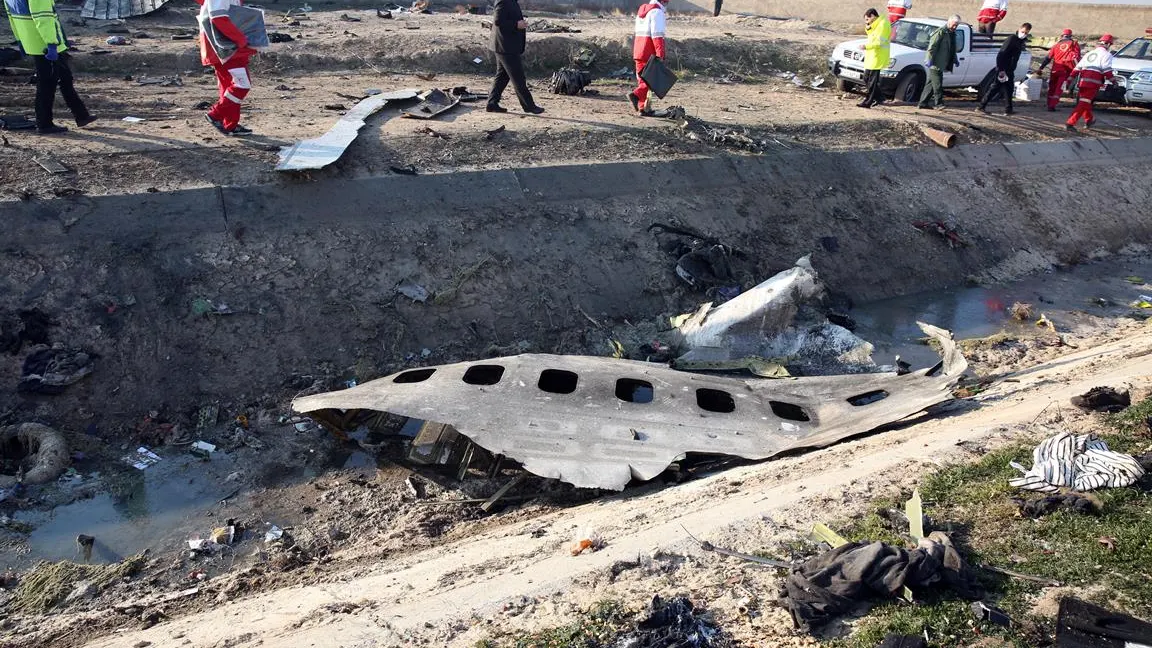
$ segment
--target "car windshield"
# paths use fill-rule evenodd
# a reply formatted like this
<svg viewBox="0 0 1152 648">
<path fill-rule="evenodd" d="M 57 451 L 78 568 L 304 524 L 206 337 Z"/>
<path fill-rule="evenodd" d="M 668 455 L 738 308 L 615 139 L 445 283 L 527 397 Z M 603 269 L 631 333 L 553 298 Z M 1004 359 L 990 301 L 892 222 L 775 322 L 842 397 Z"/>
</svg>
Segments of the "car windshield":
<svg viewBox="0 0 1152 648">
<path fill-rule="evenodd" d="M 1120 57 L 1147 60 L 1152 60 L 1152 39 L 1140 38 L 1131 42 L 1118 52 L 1115 56 Z"/>
<path fill-rule="evenodd" d="M 891 42 L 909 47 L 926 50 L 932 34 L 940 27 L 923 23 L 903 20 L 896 22 L 892 29 Z"/>
</svg>

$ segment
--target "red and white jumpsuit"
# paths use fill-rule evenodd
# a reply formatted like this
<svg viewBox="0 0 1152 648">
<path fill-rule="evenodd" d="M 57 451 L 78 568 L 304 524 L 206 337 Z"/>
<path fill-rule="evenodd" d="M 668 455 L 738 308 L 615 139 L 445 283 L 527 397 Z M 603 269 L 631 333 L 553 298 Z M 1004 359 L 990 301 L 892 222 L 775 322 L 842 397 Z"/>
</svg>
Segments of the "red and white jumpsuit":
<svg viewBox="0 0 1152 648">
<path fill-rule="evenodd" d="M 978 28 L 980 33 L 993 34 L 997 23 L 1001 21 L 1006 17 L 1007 11 L 1008 0 L 984 0 L 981 8 L 977 16 Z"/>
<path fill-rule="evenodd" d="M 904 18 L 912 6 L 912 0 L 888 0 L 887 4 L 888 18 L 890 23 L 894 23 Z"/>
<path fill-rule="evenodd" d="M 645 109 L 649 90 L 648 86 L 640 76 L 642 70 L 653 55 L 665 59 L 666 14 L 663 3 L 657 0 L 640 6 L 635 22 L 634 45 L 633 52 L 637 75 L 638 85 L 634 92 L 639 101 L 638 106 L 641 110 Z"/>
<path fill-rule="evenodd" d="M 1107 47 L 1103 45 L 1099 45 L 1083 57 L 1073 70 L 1081 75 L 1078 84 L 1079 95 L 1077 104 L 1071 116 L 1067 122 L 1068 126 L 1075 126 L 1079 119 L 1083 116 L 1086 126 L 1090 127 L 1095 121 L 1093 113 L 1093 100 L 1106 81 L 1113 78 L 1113 56 Z"/>
<path fill-rule="evenodd" d="M 240 122 L 240 106 L 252 87 L 247 67 L 250 58 L 254 51 L 248 47 L 247 39 L 229 18 L 228 10 L 231 6 L 242 4 L 240 0 L 196 0 L 201 6 L 200 16 L 209 18 L 212 25 L 226 38 L 232 41 L 238 49 L 225 60 L 220 60 L 202 28 L 200 38 L 202 64 L 213 67 L 218 81 L 219 99 L 208 112 L 209 118 L 221 123 L 225 131 L 233 131 Z"/>
<path fill-rule="evenodd" d="M 1081 57 L 1081 51 L 1078 42 L 1069 36 L 1057 42 L 1049 51 L 1048 55 L 1042 63 L 1041 68 L 1051 61 L 1052 67 L 1049 82 L 1049 88 L 1047 98 L 1047 105 L 1050 110 L 1055 110 L 1064 91 L 1064 85 L 1070 78 Z"/>
</svg>

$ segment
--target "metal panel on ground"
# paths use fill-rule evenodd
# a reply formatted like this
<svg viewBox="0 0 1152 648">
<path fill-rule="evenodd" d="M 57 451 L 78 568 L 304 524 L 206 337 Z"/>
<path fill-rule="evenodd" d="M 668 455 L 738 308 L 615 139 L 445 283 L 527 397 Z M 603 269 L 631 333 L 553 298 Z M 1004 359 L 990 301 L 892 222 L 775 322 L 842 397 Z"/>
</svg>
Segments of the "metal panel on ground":
<svg viewBox="0 0 1152 648">
<path fill-rule="evenodd" d="M 745 380 L 677 371 L 660 364 L 596 357 L 529 354 L 409 370 L 342 391 L 304 397 L 293 401 L 293 408 L 304 413 L 330 409 L 383 411 L 450 425 L 488 451 L 515 459 L 535 475 L 560 479 L 580 487 L 622 489 L 633 479 L 653 479 L 681 455 L 695 453 L 763 459 L 791 449 L 821 447 L 904 419 L 951 398 L 951 390 L 968 365 L 947 331 L 921 324 L 922 329 L 942 345 L 943 371 L 806 377 L 793 380 Z"/>
<path fill-rule="evenodd" d="M 157 10 L 166 4 L 168 0 L 87 0 L 81 10 L 81 17 L 102 20 L 116 20 L 145 15 Z"/>
<path fill-rule="evenodd" d="M 408 89 L 371 96 L 359 102 L 350 110 L 326 133 L 320 137 L 302 141 L 281 149 L 279 162 L 275 168 L 279 171 L 292 171 L 320 169 L 337 161 L 356 137 L 359 131 L 365 124 L 366 119 L 383 108 L 390 101 L 410 100 L 417 98 L 418 90 Z"/>
</svg>

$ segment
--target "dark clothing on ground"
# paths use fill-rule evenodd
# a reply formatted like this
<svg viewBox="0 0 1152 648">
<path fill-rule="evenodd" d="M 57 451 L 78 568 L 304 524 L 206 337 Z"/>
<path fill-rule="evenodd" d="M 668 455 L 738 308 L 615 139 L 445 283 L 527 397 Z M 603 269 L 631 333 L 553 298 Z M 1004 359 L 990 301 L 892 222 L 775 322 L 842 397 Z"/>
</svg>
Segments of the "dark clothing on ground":
<svg viewBox="0 0 1152 648">
<path fill-rule="evenodd" d="M 911 551 L 877 542 L 869 543 L 849 543 L 812 558 L 795 568 L 786 581 L 781 597 L 798 627 L 804 630 L 827 623 L 837 616 L 851 610 L 866 600 L 900 596 L 905 586 L 915 592 L 936 584 L 944 584 L 962 597 L 976 599 L 982 595 L 976 579 L 945 534 L 935 531 Z"/>
<path fill-rule="evenodd" d="M 492 31 L 493 38 L 492 48 L 495 53 L 500 54 L 522 55 L 525 51 L 526 41 L 526 31 L 519 28 L 517 23 L 525 18 L 517 0 L 496 0 L 493 6 L 494 16 Z"/>
<path fill-rule="evenodd" d="M 535 107 L 534 100 L 527 85 L 520 55 L 502 54 L 497 54 L 497 73 L 488 97 L 488 106 L 497 106 L 507 85 L 511 81 L 522 109 L 527 110 Z"/>
<path fill-rule="evenodd" d="M 884 100 L 884 94 L 881 88 L 881 70 L 865 70 L 864 75 L 864 79 L 866 86 L 866 97 L 862 103 L 872 106 L 879 104 Z"/>
<path fill-rule="evenodd" d="M 57 61 L 50 61 L 43 55 L 32 55 L 37 78 L 37 86 L 35 102 L 35 108 L 37 127 L 43 129 L 53 125 L 53 108 L 57 87 L 77 123 L 89 120 L 89 112 L 74 88 L 73 76 L 68 64 L 69 55 L 61 52 Z"/>
</svg>

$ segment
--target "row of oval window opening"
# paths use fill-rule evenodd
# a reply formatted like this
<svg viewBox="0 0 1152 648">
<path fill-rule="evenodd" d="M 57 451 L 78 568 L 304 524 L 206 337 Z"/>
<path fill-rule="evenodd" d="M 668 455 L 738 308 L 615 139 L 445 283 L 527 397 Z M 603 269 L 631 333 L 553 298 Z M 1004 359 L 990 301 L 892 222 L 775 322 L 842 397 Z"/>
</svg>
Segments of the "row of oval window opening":
<svg viewBox="0 0 1152 648">
<path fill-rule="evenodd" d="M 572 394 L 576 389 L 579 379 L 577 374 L 568 370 L 544 369 L 539 376 L 537 387 L 544 392 L 559 394 Z M 621 378 L 616 380 L 615 395 L 621 401 L 641 404 L 653 402 L 654 397 L 654 386 L 647 381 L 630 378 Z M 731 413 L 735 411 L 735 401 L 732 395 L 722 390 L 707 388 L 696 388 L 696 403 L 704 411 L 720 413 Z M 473 365 L 467 369 L 462 379 L 465 383 L 473 385 L 496 385 L 504 375 L 505 367 L 498 365 Z M 780 401 L 768 401 L 773 413 L 782 419 L 803 422 L 812 420 L 802 406 Z M 423 382 L 435 374 L 436 368 L 421 368 L 407 371 L 397 375 L 392 382 L 401 384 Z M 853 406 L 863 406 L 887 398 L 888 392 L 881 390 L 875 390 L 847 399 Z"/>
</svg>

